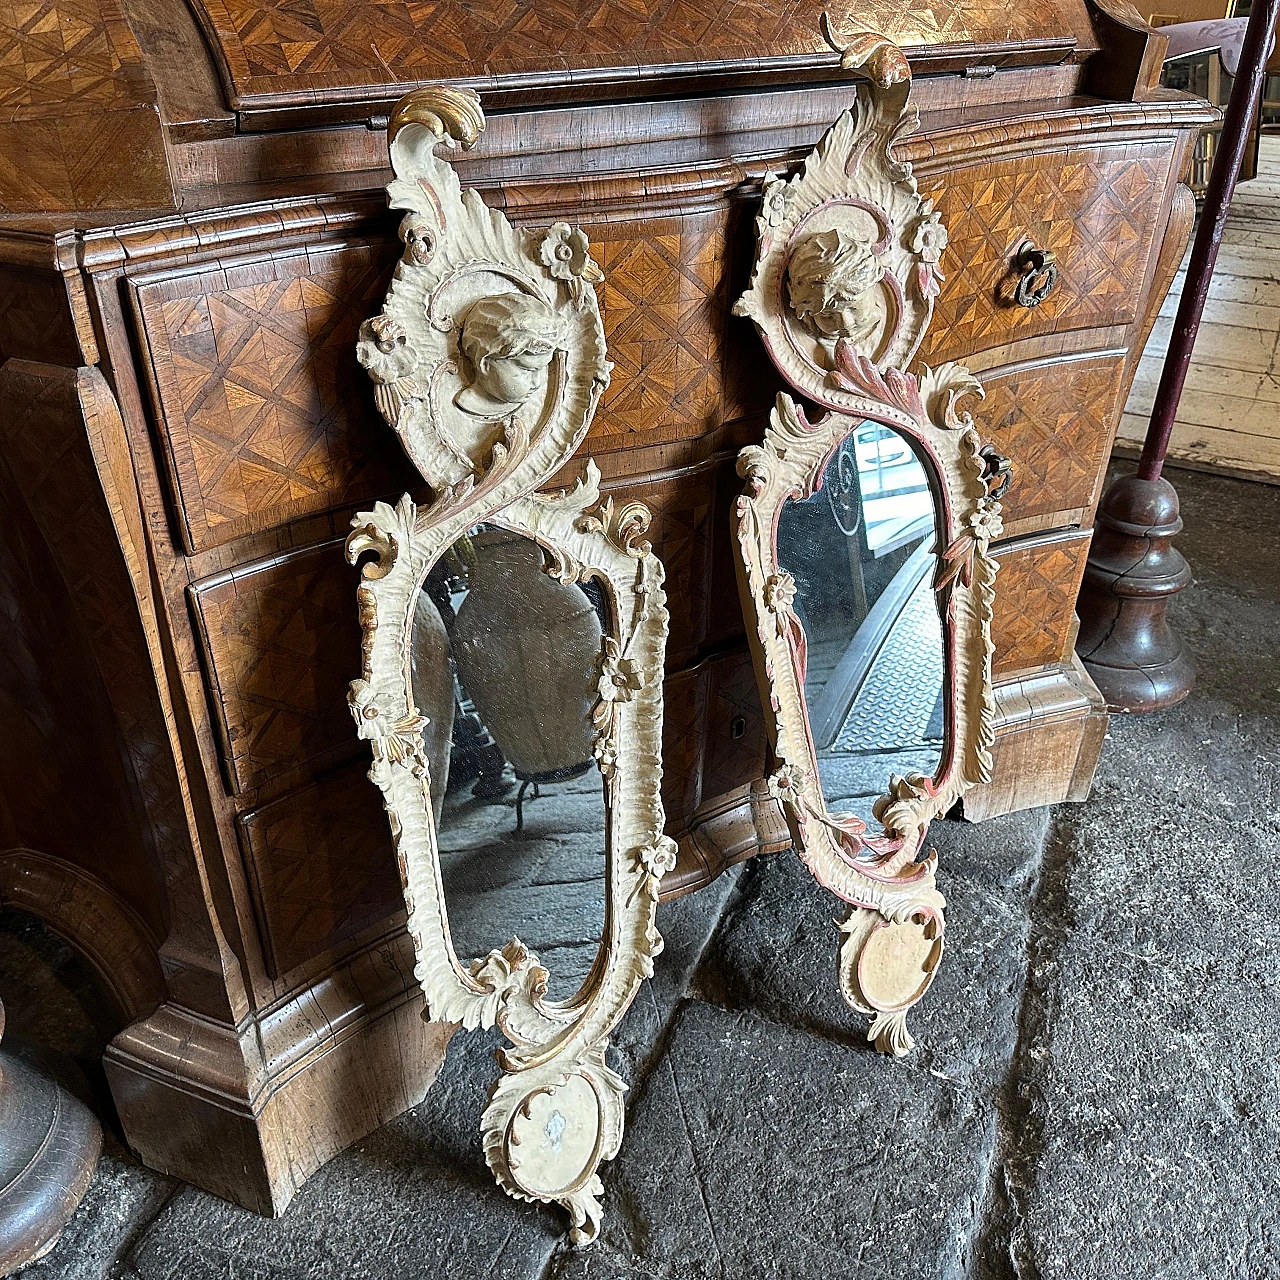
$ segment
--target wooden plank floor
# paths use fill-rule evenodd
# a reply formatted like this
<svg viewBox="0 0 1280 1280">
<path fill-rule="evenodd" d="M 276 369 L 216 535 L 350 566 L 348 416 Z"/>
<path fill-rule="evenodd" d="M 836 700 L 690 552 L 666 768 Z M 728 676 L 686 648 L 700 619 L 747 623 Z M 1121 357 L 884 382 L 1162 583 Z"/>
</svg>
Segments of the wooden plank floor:
<svg viewBox="0 0 1280 1280">
<path fill-rule="evenodd" d="M 1225 228 L 1224 237 L 1173 433 L 1169 456 L 1183 465 L 1280 484 L 1280 135 L 1263 137 L 1257 177 L 1238 187 Z M 1141 447 L 1185 275 L 1185 260 L 1154 327 L 1121 419 L 1116 452 L 1124 455 Z"/>
</svg>

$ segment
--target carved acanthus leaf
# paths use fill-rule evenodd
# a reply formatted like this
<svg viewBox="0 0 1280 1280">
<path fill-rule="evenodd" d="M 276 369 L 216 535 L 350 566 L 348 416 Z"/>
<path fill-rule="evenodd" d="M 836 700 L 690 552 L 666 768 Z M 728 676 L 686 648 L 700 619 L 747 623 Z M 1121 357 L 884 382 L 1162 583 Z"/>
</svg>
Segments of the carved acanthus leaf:
<svg viewBox="0 0 1280 1280">
<path fill-rule="evenodd" d="M 378 501 L 371 512 L 359 512 L 352 519 L 353 532 L 346 539 L 345 552 L 348 563 L 354 566 L 365 553 L 372 551 L 374 558 L 362 566 L 362 577 L 367 580 L 376 580 L 386 577 L 395 566 L 401 547 L 407 546 L 412 538 L 417 516 L 417 509 L 409 494 L 404 494 L 394 507 L 383 501 Z"/>
</svg>

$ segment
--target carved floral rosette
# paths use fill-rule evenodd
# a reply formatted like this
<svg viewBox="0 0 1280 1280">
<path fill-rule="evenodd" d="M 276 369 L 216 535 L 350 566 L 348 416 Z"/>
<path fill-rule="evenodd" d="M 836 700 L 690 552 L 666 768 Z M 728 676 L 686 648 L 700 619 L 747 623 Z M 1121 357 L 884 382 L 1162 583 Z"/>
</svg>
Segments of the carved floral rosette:
<svg viewBox="0 0 1280 1280">
<path fill-rule="evenodd" d="M 608 372 L 583 236 L 558 225 L 546 237 L 518 236 L 468 192 L 459 197 L 457 179 L 419 140 L 413 158 L 416 206 L 452 210 L 427 254 L 445 283 L 464 270 L 538 290 L 549 308 L 589 319 L 575 330 L 572 315 L 562 329 L 567 350 L 555 349 L 528 423 L 518 411 L 502 424 L 502 435 L 466 441 L 466 473 L 448 469 L 460 442 L 429 393 L 410 409 L 392 407 L 405 446 L 438 492 L 430 505 L 417 506 L 407 494 L 394 506 L 381 502 L 354 518 L 346 555 L 353 564 L 364 558 L 357 601 L 363 634 L 361 675 L 352 685 L 348 701 L 360 736 L 372 745 L 371 779 L 382 790 L 399 863 L 416 957 L 415 971 L 431 1018 L 473 1028 L 498 1026 L 511 1043 L 497 1054 L 502 1071 L 480 1120 L 486 1158 L 502 1188 L 519 1199 L 561 1202 L 570 1211 L 575 1244 L 594 1240 L 600 1220 L 598 1165 L 617 1153 L 623 1131 L 625 1083 L 605 1064 L 609 1037 L 662 948 L 655 922 L 660 877 L 675 864 L 675 844 L 665 836 L 661 798 L 662 677 L 668 622 L 661 565 L 644 539 L 650 515 L 642 505 L 601 500 L 596 466 L 568 493 L 532 493 L 569 457 L 585 431 Z M 466 966 L 454 953 L 443 889 L 420 714 L 414 703 L 409 672 L 414 608 L 430 569 L 457 539 L 484 521 L 533 539 L 543 548 L 546 571 L 565 584 L 596 579 L 607 597 L 611 621 L 600 650 L 593 751 L 604 780 L 606 823 L 606 925 L 596 962 L 583 988 L 568 1002 L 546 1000 L 549 975 L 536 955 L 517 939 Z M 401 102 L 395 115 L 440 142 L 470 98 L 459 90 L 419 90 Z M 413 333 L 399 276 L 382 316 L 404 316 L 402 332 Z M 403 152 L 389 191 L 407 198 Z M 414 304 L 429 319 L 432 293 L 414 287 Z M 416 395 L 424 384 L 417 365 L 407 372 Z M 405 258 L 423 255 L 408 237 Z M 465 257 L 449 266 L 450 244 Z M 453 218 L 482 225 L 463 230 Z M 555 1142 L 541 1141 L 554 1125 Z"/>
<path fill-rule="evenodd" d="M 956 410 L 962 395 L 983 395 L 977 379 L 955 363 L 914 375 L 902 369 L 917 350 L 932 314 L 946 234 L 930 205 L 919 198 L 909 167 L 892 158 L 892 144 L 915 126 L 905 62 L 879 39 L 863 38 L 847 65 L 859 65 L 878 49 L 880 79 L 860 88 L 856 108 L 844 114 L 790 181 L 773 181 L 765 188 L 753 282 L 734 310 L 753 318 L 777 367 L 794 387 L 828 411 L 814 423 L 788 395 L 780 394 L 763 444 L 742 449 L 737 469 L 748 483 L 735 511 L 743 601 L 755 617 L 754 655 L 774 713 L 771 728 L 778 768 L 768 783 L 787 815 L 798 851 L 817 879 L 853 907 L 844 924 L 838 967 L 842 994 L 853 1007 L 873 1017 L 868 1036 L 883 1050 L 904 1055 L 912 1045 L 905 1018 L 934 977 L 944 948 L 944 901 L 935 884 L 936 854 L 922 855 L 927 827 L 973 785 L 990 779 L 995 707 L 991 684 L 991 623 L 997 566 L 988 549 L 1001 528 L 994 469 L 1008 464 L 984 449 L 969 414 Z M 934 584 L 945 635 L 947 743 L 937 776 L 894 776 L 873 810 L 884 831 L 873 834 L 855 817 L 827 812 L 804 694 L 807 643 L 794 609 L 795 582 L 778 565 L 776 531 L 782 505 L 812 494 L 830 457 L 865 419 L 893 428 L 914 441 L 933 482 L 940 554 Z M 824 302 L 833 322 L 823 334 L 812 309 Z M 832 263 L 849 288 L 837 289 L 821 270 Z M 798 282 L 791 263 L 809 239 Z M 871 321 L 855 335 L 839 326 Z"/>
</svg>

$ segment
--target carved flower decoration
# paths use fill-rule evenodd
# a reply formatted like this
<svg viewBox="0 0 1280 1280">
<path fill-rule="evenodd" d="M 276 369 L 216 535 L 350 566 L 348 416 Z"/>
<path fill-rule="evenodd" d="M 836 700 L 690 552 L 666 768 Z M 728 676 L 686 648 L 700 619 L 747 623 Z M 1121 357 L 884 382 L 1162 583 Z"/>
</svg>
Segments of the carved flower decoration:
<svg viewBox="0 0 1280 1280">
<path fill-rule="evenodd" d="M 598 685 L 600 699 L 607 703 L 628 702 L 644 685 L 644 673 L 635 661 L 621 656 L 616 641 L 608 637 L 601 665 L 601 674 Z"/>
<path fill-rule="evenodd" d="M 404 261 L 410 264 L 420 266 L 426 265 L 434 254 L 436 246 L 436 236 L 432 224 L 424 215 L 417 213 L 409 213 L 403 220 L 399 229 L 400 237 L 405 246 L 403 257 Z"/>
<path fill-rule="evenodd" d="M 979 500 L 977 509 L 968 518 L 968 524 L 975 538 L 990 541 L 998 539 L 1003 532 L 1002 511 L 1001 503 L 985 498 Z"/>
<path fill-rule="evenodd" d="M 377 383 L 393 383 L 410 375 L 418 362 L 417 351 L 408 344 L 406 331 L 399 322 L 386 315 L 379 315 L 361 323 L 357 345 L 357 359 Z"/>
<path fill-rule="evenodd" d="M 603 775 L 607 777 L 611 776 L 617 765 L 617 750 L 616 745 L 611 734 L 603 733 L 596 736 L 593 746 L 593 754 Z"/>
<path fill-rule="evenodd" d="M 787 612 L 791 610 L 797 591 L 795 580 L 788 572 L 781 571 L 773 575 L 766 581 L 764 589 L 764 598 L 766 606 L 773 613 Z"/>
<path fill-rule="evenodd" d="M 540 257 L 552 276 L 558 280 L 569 281 L 581 279 L 589 283 L 596 283 L 603 279 L 603 273 L 598 265 L 589 257 L 589 246 L 586 234 L 579 228 L 572 228 L 567 222 L 557 222 L 550 227 L 540 247 Z"/>
<path fill-rule="evenodd" d="M 667 837 L 661 837 L 655 844 L 642 848 L 639 853 L 639 860 L 644 869 L 652 876 L 659 879 L 676 866 L 677 847 L 674 841 Z"/>
<path fill-rule="evenodd" d="M 948 233 L 941 221 L 941 215 L 932 209 L 932 201 L 926 201 L 923 207 L 922 215 L 916 224 L 910 248 L 924 263 L 937 264 L 949 241 Z"/>
<path fill-rule="evenodd" d="M 767 779 L 768 792 L 771 798 L 784 803 L 797 804 L 804 773 L 792 765 L 788 764 L 782 766 Z"/>
<path fill-rule="evenodd" d="M 789 212 L 793 192 L 789 183 L 784 180 L 775 179 L 770 175 L 766 175 L 761 214 L 764 224 L 771 228 L 776 227 L 786 220 Z"/>
<path fill-rule="evenodd" d="M 393 731 L 391 726 L 384 718 L 380 718 L 380 712 L 375 701 L 375 693 L 371 684 L 363 678 L 351 681 L 348 696 L 348 704 L 360 737 L 371 740 L 386 736 Z"/>
</svg>

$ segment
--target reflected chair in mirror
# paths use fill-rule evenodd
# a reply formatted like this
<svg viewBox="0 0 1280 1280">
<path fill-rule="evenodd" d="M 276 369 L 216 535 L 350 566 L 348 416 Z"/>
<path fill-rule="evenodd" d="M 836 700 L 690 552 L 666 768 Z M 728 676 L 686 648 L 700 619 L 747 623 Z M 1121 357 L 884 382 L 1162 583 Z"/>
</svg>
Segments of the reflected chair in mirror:
<svg viewBox="0 0 1280 1280">
<path fill-rule="evenodd" d="M 595 466 L 569 491 L 537 493 L 571 457 L 587 432 L 610 370 L 594 287 L 602 277 L 583 233 L 560 222 L 542 231 L 518 231 L 461 184 L 436 147 L 473 144 L 484 124 L 478 98 L 468 90 L 434 86 L 407 95 L 390 118 L 391 208 L 403 210 L 403 253 L 380 314 L 362 324 L 356 355 L 373 380 L 376 403 L 425 481 L 426 491 L 356 515 L 346 554 L 362 570 L 356 598 L 363 635 L 362 668 L 348 695 L 358 734 L 372 746 L 371 779 L 382 791 L 400 866 L 419 980 L 433 1020 L 501 1030 L 510 1043 L 497 1054 L 502 1072 L 480 1117 L 485 1156 L 501 1187 L 519 1199 L 561 1202 L 570 1212 L 575 1243 L 594 1239 L 600 1220 L 598 1165 L 617 1153 L 623 1130 L 625 1084 L 605 1063 L 608 1040 L 662 946 L 654 925 L 660 878 L 676 860 L 660 801 L 663 664 L 668 623 L 661 565 L 644 539 L 650 516 L 643 505 L 602 499 Z"/>
<path fill-rule="evenodd" d="M 764 705 L 773 707 L 771 794 L 782 803 L 798 852 L 817 880 L 850 905 L 837 965 L 842 995 L 871 1020 L 868 1036 L 881 1050 L 904 1055 L 913 1045 L 905 1020 L 936 974 L 944 946 L 944 900 L 935 883 L 936 857 L 925 845 L 927 828 L 973 785 L 989 779 L 994 728 L 990 629 L 997 571 L 988 543 L 1000 534 L 1000 503 L 1009 463 L 984 445 L 959 399 L 983 394 L 976 378 L 957 364 L 906 372 L 931 320 L 948 235 L 937 212 L 919 196 L 910 167 L 895 160 L 892 145 L 916 126 L 906 58 L 881 36 L 861 35 L 835 42 L 847 69 L 865 68 L 869 81 L 793 178 L 766 181 L 752 280 L 734 311 L 753 320 L 776 367 L 821 417 L 780 393 L 763 444 L 742 449 L 737 470 L 748 483 L 733 513 L 744 607 L 754 619 L 753 647 Z"/>
</svg>

